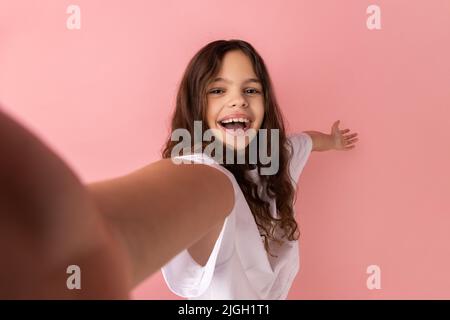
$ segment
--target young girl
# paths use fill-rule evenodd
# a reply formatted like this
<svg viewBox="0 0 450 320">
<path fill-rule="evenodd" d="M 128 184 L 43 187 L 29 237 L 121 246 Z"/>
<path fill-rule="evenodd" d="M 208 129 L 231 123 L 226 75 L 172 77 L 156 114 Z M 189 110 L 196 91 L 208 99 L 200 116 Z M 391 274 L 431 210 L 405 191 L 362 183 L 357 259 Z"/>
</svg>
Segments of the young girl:
<svg viewBox="0 0 450 320">
<path fill-rule="evenodd" d="M 244 125 L 230 122 L 245 122 L 244 128 L 279 130 L 279 149 L 279 169 L 275 175 L 259 175 L 264 166 L 260 160 L 255 164 L 220 164 L 203 152 L 171 157 L 175 142 L 169 140 L 163 152 L 163 159 L 125 175 L 85 185 L 68 165 L 36 136 L 0 109 L 0 249 L 4 258 L 0 259 L 0 298 L 83 298 L 126 298 L 136 285 L 161 268 L 170 288 L 179 295 L 192 298 L 246 298 L 251 299 L 284 298 L 298 269 L 297 226 L 292 208 L 296 183 L 311 151 L 352 149 L 356 134 L 343 135 L 350 130 L 339 130 L 336 121 L 330 135 L 314 131 L 285 136 L 282 118 L 274 97 L 268 75 L 262 59 L 249 44 L 243 41 L 233 40 L 212 42 L 197 54 L 188 66 L 179 91 L 172 129 L 183 128 L 192 133 L 194 120 L 201 120 L 206 127 L 218 130 L 217 138 L 229 149 L 235 146 L 235 127 Z M 69 289 L 68 269 L 75 265 L 81 272 L 80 289 Z M 200 165 L 176 165 L 173 158 L 189 158 Z M 237 144 L 236 151 L 246 150 L 250 141 L 243 145 Z"/>
<path fill-rule="evenodd" d="M 270 144 L 278 143 L 279 168 L 276 174 L 260 175 L 261 161 L 252 167 L 250 163 L 221 165 L 218 161 L 201 152 L 175 157 L 180 159 L 191 160 L 195 163 L 206 163 L 224 173 L 231 181 L 234 191 L 234 204 L 230 214 L 198 241 L 178 254 L 162 268 L 162 273 L 169 287 L 175 294 L 192 299 L 285 299 L 299 268 L 298 228 L 293 207 L 297 182 L 311 152 L 333 149 L 348 150 L 353 148 L 356 134 L 342 136 L 350 130 L 338 130 L 338 121 L 333 125 L 331 135 L 310 131 L 286 136 L 283 118 L 275 98 L 270 78 L 263 60 L 249 43 L 239 40 L 220 40 L 208 44 L 195 55 L 188 65 L 179 89 L 176 108 L 172 122 L 172 131 L 182 128 L 194 135 L 193 120 L 202 120 L 206 128 L 217 130 L 215 136 L 223 142 L 224 146 L 248 155 L 250 138 L 243 145 L 238 144 L 238 130 L 278 130 L 279 141 L 258 140 L 258 146 L 266 142 Z M 175 142 L 169 139 L 163 152 L 163 158 L 171 157 Z M 260 139 L 257 134 L 253 139 Z"/>
</svg>

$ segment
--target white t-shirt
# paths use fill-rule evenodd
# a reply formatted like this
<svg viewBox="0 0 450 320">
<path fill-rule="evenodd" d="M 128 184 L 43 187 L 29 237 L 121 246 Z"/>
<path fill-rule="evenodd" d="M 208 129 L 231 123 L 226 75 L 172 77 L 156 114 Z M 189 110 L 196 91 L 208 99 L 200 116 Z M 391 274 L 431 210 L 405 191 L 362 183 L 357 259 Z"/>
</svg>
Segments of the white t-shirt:
<svg viewBox="0 0 450 320">
<path fill-rule="evenodd" d="M 266 251 L 256 223 L 246 200 L 234 176 L 212 158 L 202 153 L 177 157 L 200 163 L 204 163 L 214 167 L 225 173 L 233 184 L 235 199 L 235 203 L 231 212 L 225 219 L 224 224 L 210 256 L 205 266 L 201 266 L 192 258 L 186 248 L 170 260 L 161 270 L 164 278 L 170 290 L 177 295 L 193 300 L 198 299 L 212 299 L 216 300 L 235 299 L 286 299 L 288 292 L 299 269 L 299 252 L 298 241 L 290 241 L 286 240 L 281 247 L 270 241 L 270 250 L 277 258 L 270 256 Z M 302 133 L 287 135 L 293 146 L 293 155 L 290 166 L 290 173 L 296 184 L 312 150 L 312 139 L 307 133 Z M 247 171 L 252 178 L 260 181 L 257 169 Z M 276 208 L 275 201 L 271 199 L 271 207 L 272 215 L 276 217 Z"/>
</svg>

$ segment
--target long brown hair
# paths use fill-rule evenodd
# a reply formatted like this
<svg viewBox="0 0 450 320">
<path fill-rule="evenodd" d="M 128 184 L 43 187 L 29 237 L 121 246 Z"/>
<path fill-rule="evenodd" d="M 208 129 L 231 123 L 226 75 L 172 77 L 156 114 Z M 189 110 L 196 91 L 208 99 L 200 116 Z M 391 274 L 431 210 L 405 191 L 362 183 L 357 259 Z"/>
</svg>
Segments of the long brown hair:
<svg viewBox="0 0 450 320">
<path fill-rule="evenodd" d="M 292 152 L 292 146 L 286 136 L 282 114 L 277 103 L 268 72 L 263 59 L 247 41 L 233 39 L 231 40 L 219 40 L 211 42 L 198 51 L 188 64 L 180 83 L 176 99 L 176 107 L 173 114 L 171 125 L 171 131 L 181 128 L 188 130 L 194 138 L 194 121 L 201 121 L 202 132 L 208 129 L 206 124 L 207 88 L 209 84 L 219 72 L 224 55 L 229 51 L 240 50 L 250 58 L 256 75 L 260 80 L 263 88 L 264 106 L 264 117 L 261 128 L 267 129 L 268 143 L 270 152 L 270 129 L 279 129 L 279 168 L 277 173 L 273 175 L 260 175 L 261 182 L 268 197 L 276 199 L 276 206 L 279 219 L 271 216 L 270 209 L 270 204 L 258 195 L 258 185 L 245 174 L 249 168 L 249 164 L 220 164 L 233 174 L 243 193 L 248 203 L 264 241 L 264 247 L 269 254 L 269 240 L 275 241 L 279 243 L 283 242 L 282 238 L 286 238 L 291 241 L 297 240 L 299 235 L 298 228 L 293 212 L 293 205 L 296 195 L 289 172 L 290 152 Z M 172 141 L 170 133 L 162 153 L 162 158 L 170 158 L 172 149 L 179 141 Z M 277 239 L 273 234 L 278 230 L 285 232 Z M 257 167 L 265 167 L 260 162 L 258 156 Z"/>
</svg>

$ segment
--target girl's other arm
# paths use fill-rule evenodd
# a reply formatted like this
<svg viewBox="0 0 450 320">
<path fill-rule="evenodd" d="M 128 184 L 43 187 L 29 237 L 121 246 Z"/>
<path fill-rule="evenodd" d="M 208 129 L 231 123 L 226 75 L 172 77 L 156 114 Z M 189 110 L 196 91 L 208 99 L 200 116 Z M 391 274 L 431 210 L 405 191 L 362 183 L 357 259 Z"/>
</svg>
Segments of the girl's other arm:
<svg viewBox="0 0 450 320">
<path fill-rule="evenodd" d="M 344 150 L 347 151 L 355 147 L 354 143 L 360 139 L 354 137 L 358 135 L 357 133 L 349 134 L 350 129 L 339 130 L 338 128 L 340 120 L 338 120 L 332 125 L 331 134 L 326 134 L 321 132 L 315 131 L 303 131 L 311 137 L 313 142 L 313 146 L 312 151 Z"/>
</svg>

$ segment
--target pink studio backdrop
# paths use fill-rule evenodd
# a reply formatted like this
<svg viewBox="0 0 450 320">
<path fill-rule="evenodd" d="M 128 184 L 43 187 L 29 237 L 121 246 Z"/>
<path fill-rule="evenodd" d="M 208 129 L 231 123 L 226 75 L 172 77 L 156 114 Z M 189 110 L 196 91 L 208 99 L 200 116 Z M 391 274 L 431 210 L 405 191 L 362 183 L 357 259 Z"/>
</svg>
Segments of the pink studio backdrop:
<svg viewBox="0 0 450 320">
<path fill-rule="evenodd" d="M 313 153 L 302 175 L 296 208 L 300 217 L 301 268 L 289 294 L 288 299 L 333 299 L 450 298 L 450 89 L 450 0 L 421 1 L 401 0 L 262 1 L 258 0 L 198 1 L 126 1 L 0 0 L 0 99 L 7 111 L 16 116 L 58 152 L 86 182 L 124 174 L 159 159 L 159 152 L 167 135 L 177 85 L 190 58 L 204 45 L 212 40 L 237 38 L 250 41 L 266 60 L 289 131 L 317 130 L 328 133 L 334 120 L 341 119 L 341 129 L 348 128 L 358 133 L 360 138 L 354 151 Z M 165 285 L 160 272 L 149 278 L 132 293 L 135 299 L 177 299 Z M 81 10 L 81 30 L 69 30 L 66 26 L 67 6 L 77 4 Z M 377 4 L 381 10 L 381 30 L 369 30 L 366 25 L 368 5 Z M 381 289 L 368 290 L 366 268 L 377 264 L 381 269 Z"/>
</svg>

